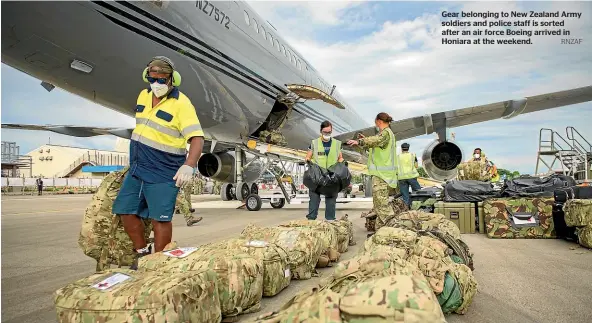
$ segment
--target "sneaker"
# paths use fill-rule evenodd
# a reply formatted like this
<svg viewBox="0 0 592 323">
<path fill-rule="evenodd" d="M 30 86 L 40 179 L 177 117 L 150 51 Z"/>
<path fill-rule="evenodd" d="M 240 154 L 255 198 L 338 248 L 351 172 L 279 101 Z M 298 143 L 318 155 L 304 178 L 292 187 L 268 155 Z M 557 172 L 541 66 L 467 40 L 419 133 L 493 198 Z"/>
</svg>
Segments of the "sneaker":
<svg viewBox="0 0 592 323">
<path fill-rule="evenodd" d="M 194 208 L 190 208 L 189 212 L 190 210 L 190 213 L 194 213 L 195 211 L 195 209 Z"/>
<path fill-rule="evenodd" d="M 149 249 L 147 252 L 137 253 L 136 251 L 136 257 L 134 260 L 134 261 L 130 267 L 131 270 L 137 270 L 139 258 L 149 255 L 152 253 L 152 245 L 148 245 Z"/>
<path fill-rule="evenodd" d="M 192 216 L 192 219 L 187 221 L 187 226 L 189 226 L 189 227 L 194 225 L 195 224 L 199 222 L 203 219 L 202 217 L 194 218 Z"/>
<path fill-rule="evenodd" d="M 372 233 L 367 234 L 367 238 L 368 238 L 372 237 L 375 233 L 376 232 L 372 232 Z"/>
</svg>

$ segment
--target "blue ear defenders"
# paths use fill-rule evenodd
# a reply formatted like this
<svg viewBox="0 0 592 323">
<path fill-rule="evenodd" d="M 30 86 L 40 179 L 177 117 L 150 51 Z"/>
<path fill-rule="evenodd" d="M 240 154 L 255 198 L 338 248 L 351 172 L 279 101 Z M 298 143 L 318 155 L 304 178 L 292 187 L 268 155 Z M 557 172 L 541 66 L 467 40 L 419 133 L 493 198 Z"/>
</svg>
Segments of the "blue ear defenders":
<svg viewBox="0 0 592 323">
<path fill-rule="evenodd" d="M 169 58 L 162 56 L 157 56 L 153 58 L 152 58 L 150 62 L 151 62 L 155 60 L 161 60 L 165 62 L 171 66 L 173 70 L 172 75 L 172 86 L 178 87 L 181 83 L 181 75 L 175 69 L 174 64 Z M 148 78 L 147 80 L 148 72 L 148 67 L 146 67 L 143 71 L 142 76 L 142 80 L 143 78 L 144 82 L 149 83 Z"/>
</svg>

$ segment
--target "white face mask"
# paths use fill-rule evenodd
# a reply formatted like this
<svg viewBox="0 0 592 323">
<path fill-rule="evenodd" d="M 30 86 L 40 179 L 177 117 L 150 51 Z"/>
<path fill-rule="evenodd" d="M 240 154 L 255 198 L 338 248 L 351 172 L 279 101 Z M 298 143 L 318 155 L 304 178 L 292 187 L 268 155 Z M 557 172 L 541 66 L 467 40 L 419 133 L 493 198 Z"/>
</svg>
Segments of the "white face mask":
<svg viewBox="0 0 592 323">
<path fill-rule="evenodd" d="M 377 126 L 375 126 L 375 130 L 378 132 L 380 132 L 381 129 Z"/>
<path fill-rule="evenodd" d="M 480 158 L 480 154 L 474 154 L 474 158 L 477 158 L 475 159 Z"/>
<path fill-rule="evenodd" d="M 160 98 L 167 94 L 167 93 L 169 89 L 168 85 L 164 84 L 160 84 L 156 82 L 151 84 L 150 85 L 150 86 L 156 97 Z"/>
<path fill-rule="evenodd" d="M 322 135 L 323 139 L 327 140 L 331 139 L 331 135 Z"/>
</svg>

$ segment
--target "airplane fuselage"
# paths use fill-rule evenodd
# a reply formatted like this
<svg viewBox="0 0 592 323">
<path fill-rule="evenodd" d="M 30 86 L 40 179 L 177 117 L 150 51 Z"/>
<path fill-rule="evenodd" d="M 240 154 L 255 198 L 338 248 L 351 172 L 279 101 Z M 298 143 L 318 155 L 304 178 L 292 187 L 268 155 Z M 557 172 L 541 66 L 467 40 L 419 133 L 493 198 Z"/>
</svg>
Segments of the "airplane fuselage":
<svg viewBox="0 0 592 323">
<path fill-rule="evenodd" d="M 2 62 L 46 82 L 132 117 L 139 92 L 149 84 L 142 82 L 140 74 L 152 56 L 165 55 L 173 60 L 182 77 L 181 91 L 191 99 L 207 135 L 217 140 L 236 142 L 255 134 L 274 108 L 277 98 L 288 93 L 285 84 L 306 84 L 330 93 L 332 87 L 320 77 L 317 71 L 284 41 L 270 24 L 259 16 L 245 2 L 172 1 L 119 2 L 5 2 L 2 6 Z M 319 124 L 326 119 L 332 121 L 335 134 L 356 130 L 369 125 L 349 107 L 341 110 L 318 99 L 296 104 L 282 132 L 291 148 L 305 149 L 313 138 L 319 135 Z M 70 65 L 74 60 L 83 62 L 93 67 L 89 74 L 73 69 Z M 343 102 L 335 92 L 333 96 Z"/>
</svg>

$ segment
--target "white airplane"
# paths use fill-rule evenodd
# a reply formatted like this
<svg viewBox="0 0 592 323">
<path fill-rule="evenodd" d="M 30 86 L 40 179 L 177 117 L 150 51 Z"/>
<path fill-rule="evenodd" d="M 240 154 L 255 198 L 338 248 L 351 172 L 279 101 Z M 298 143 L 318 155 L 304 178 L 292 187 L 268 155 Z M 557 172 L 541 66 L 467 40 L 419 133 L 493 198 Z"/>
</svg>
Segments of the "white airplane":
<svg viewBox="0 0 592 323">
<path fill-rule="evenodd" d="M 290 149 L 306 149 L 312 139 L 318 136 L 320 122 L 330 120 L 338 140 L 346 141 L 358 133 L 375 135 L 374 127 L 364 121 L 356 109 L 346 104 L 334 86 L 325 81 L 311 64 L 282 38 L 273 26 L 243 1 L 157 1 L 136 2 L 72 1 L 4 2 L 2 6 L 2 62 L 41 80 L 44 87 L 50 91 L 56 86 L 133 118 L 137 94 L 146 86 L 139 75 L 151 57 L 162 55 L 171 57 L 182 76 L 181 89 L 193 102 L 205 133 L 204 155 L 199 159 L 198 170 L 202 175 L 225 182 L 221 192 L 225 199 L 233 195 L 240 200 L 258 187 L 255 183 L 267 166 L 256 158 L 249 161 L 247 156 L 260 156 L 252 142 L 261 139 L 262 131 L 280 131 Z M 425 171 L 434 179 L 446 179 L 456 176 L 456 167 L 463 159 L 461 149 L 446 137 L 446 129 L 502 118 L 507 119 L 523 114 L 589 101 L 592 97 L 592 86 L 419 116 L 392 122 L 391 127 L 398 141 L 430 133 L 438 133 L 438 139 L 426 147 L 422 157 Z M 86 137 L 108 134 L 130 139 L 133 129 L 101 128 L 90 126 L 56 125 L 3 124 L 2 128 L 51 131 L 72 136 Z M 364 162 L 365 156 L 345 146 L 344 157 L 349 161 Z"/>
</svg>

